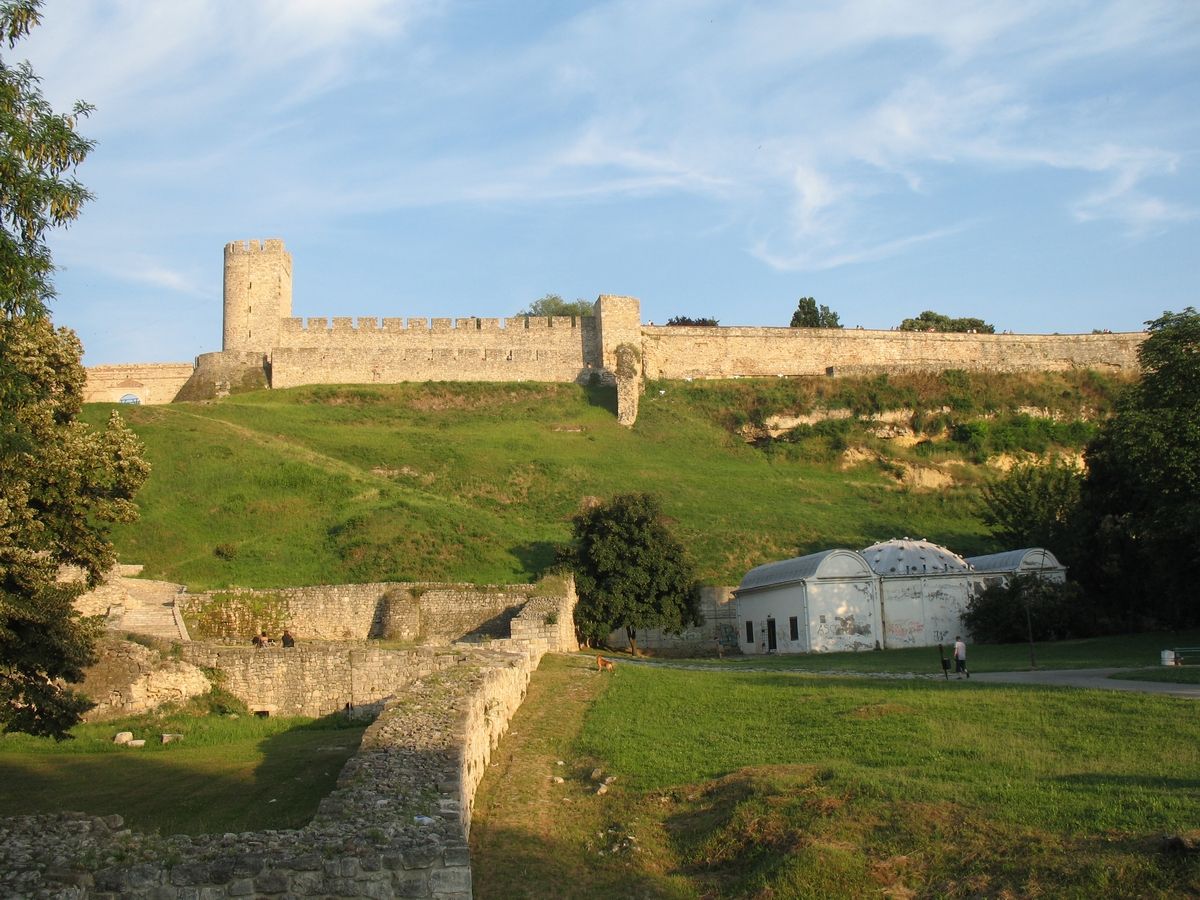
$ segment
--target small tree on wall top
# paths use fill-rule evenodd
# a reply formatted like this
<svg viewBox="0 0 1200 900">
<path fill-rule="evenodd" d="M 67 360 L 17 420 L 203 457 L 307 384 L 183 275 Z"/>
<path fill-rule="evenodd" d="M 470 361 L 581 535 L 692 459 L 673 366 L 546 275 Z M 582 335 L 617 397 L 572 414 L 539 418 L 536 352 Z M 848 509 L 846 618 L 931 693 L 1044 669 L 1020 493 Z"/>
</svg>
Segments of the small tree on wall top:
<svg viewBox="0 0 1200 900">
<path fill-rule="evenodd" d="M 818 305 L 813 297 L 802 297 L 798 302 L 797 310 L 793 313 L 790 323 L 790 327 L 818 328 L 841 328 L 838 314 L 830 310 L 828 306 Z"/>
<path fill-rule="evenodd" d="M 693 568 L 682 546 L 670 533 L 662 519 L 661 508 L 656 498 L 646 493 L 620 495 L 579 512 L 573 519 L 573 543 L 562 557 L 575 571 L 579 604 L 576 610 L 576 624 L 589 642 L 603 641 L 614 629 L 625 628 L 632 653 L 637 654 L 636 640 L 638 628 L 658 628 L 674 633 L 699 620 L 699 591 Z"/>
<path fill-rule="evenodd" d="M 969 332 L 990 334 L 995 332 L 994 326 L 979 318 L 969 317 L 954 318 L 931 310 L 926 310 L 916 317 L 902 320 L 898 330 L 906 331 L 949 332 L 965 333 Z"/>
<path fill-rule="evenodd" d="M 547 294 L 532 303 L 529 307 L 516 314 L 520 316 L 543 317 L 566 316 L 582 317 L 594 315 L 594 303 L 581 299 L 571 302 L 565 301 L 559 294 Z"/>
</svg>

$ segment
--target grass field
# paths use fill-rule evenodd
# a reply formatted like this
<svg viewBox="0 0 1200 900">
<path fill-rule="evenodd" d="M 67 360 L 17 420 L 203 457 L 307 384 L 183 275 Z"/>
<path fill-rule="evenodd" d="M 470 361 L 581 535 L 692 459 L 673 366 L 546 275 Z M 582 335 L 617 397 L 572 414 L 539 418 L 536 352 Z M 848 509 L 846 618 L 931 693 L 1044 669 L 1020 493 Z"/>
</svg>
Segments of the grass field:
<svg viewBox="0 0 1200 900">
<path fill-rule="evenodd" d="M 14 734 L 0 735 L 0 816 L 76 810 L 98 815 L 120 814 L 132 829 L 170 834 L 204 834 L 302 826 L 311 819 L 321 798 L 332 790 L 343 764 L 356 752 L 364 725 L 346 723 L 340 716 L 324 719 L 197 716 L 176 712 L 75 727 L 72 740 L 61 743 Z M 126 729 L 148 742 L 140 749 L 121 748 L 112 742 L 113 735 Z M 162 732 L 185 734 L 182 742 L 161 744 Z"/>
<path fill-rule="evenodd" d="M 1188 701 L 1126 694 L 935 681 L 897 681 L 808 676 L 796 673 L 700 672 L 625 665 L 602 677 L 579 658 L 546 658 L 481 787 L 471 836 L 477 897 L 913 897 L 1038 896 L 1073 897 L 1174 897 L 1200 892 L 1200 860 L 1164 853 L 1161 836 L 1195 829 L 1200 815 L 1200 721 Z M 617 778 L 601 797 L 592 773 Z M 1163 740 L 1163 721 L 1171 721 L 1171 741 Z"/>
<path fill-rule="evenodd" d="M 1200 684 L 1200 666 L 1191 666 L 1177 667 L 1161 666 L 1156 667 L 1124 672 L 1118 675 L 1112 676 L 1125 679 L 1182 684 Z"/>
<path fill-rule="evenodd" d="M 1026 403 L 1103 409 L 1115 387 L 1100 379 L 1062 374 L 975 383 L 961 373 L 959 379 L 795 379 L 763 382 L 665 383 L 650 386 L 632 431 L 615 424 L 612 389 L 550 384 L 418 384 L 348 387 L 324 386 L 244 394 L 220 402 L 119 409 L 146 444 L 154 472 L 139 497 L 143 520 L 113 531 L 122 560 L 146 564 L 145 575 L 187 583 L 193 589 L 398 580 L 439 580 L 507 583 L 532 581 L 550 566 L 582 498 L 639 490 L 656 492 L 706 583 L 734 584 L 755 564 L 835 546 L 859 547 L 900 535 L 923 536 L 967 555 L 998 550 L 977 516 L 978 483 L 986 471 L 970 460 L 977 450 L 942 440 L 961 486 L 934 492 L 906 491 L 895 481 L 896 461 L 870 458 L 844 471 L 840 463 L 843 448 L 863 441 L 881 453 L 882 442 L 861 422 L 753 446 L 732 430 L 777 412 L 843 406 L 870 411 L 899 403 L 975 405 L 958 418 Z M 88 406 L 85 418 L 101 422 L 113 406 Z M 915 448 L 888 451 L 918 458 Z"/>
</svg>

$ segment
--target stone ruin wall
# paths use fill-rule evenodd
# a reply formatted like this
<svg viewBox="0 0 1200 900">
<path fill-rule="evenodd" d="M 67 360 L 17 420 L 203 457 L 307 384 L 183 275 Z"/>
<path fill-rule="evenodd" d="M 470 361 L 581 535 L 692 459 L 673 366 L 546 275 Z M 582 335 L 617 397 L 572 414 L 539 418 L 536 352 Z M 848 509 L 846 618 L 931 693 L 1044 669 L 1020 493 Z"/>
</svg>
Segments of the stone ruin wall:
<svg viewBox="0 0 1200 900">
<path fill-rule="evenodd" d="M 509 634 L 509 622 L 539 589 L 530 585 L 476 585 L 390 582 L 256 590 L 243 589 L 182 594 L 175 600 L 194 635 L 232 640 L 248 646 L 252 636 L 265 629 L 275 639 L 286 626 L 298 640 L 361 640 L 379 638 L 443 645 L 473 635 L 499 637 Z"/>
<path fill-rule="evenodd" d="M 385 701 L 404 691 L 410 685 L 456 664 L 457 658 L 453 652 L 390 649 L 366 643 L 321 642 L 290 647 L 234 647 L 207 642 L 191 642 L 183 645 L 183 658 L 194 666 L 221 671 L 220 685 L 248 705 L 252 712 L 289 716 L 321 716 L 353 710 L 358 716 L 379 714 Z"/>
<path fill-rule="evenodd" d="M 1112 371 L 1138 371 L 1137 350 L 1146 335 L 1142 333 L 1079 335 L 1048 335 L 974 334 L 832 329 L 649 326 L 642 328 L 643 372 L 650 379 L 716 378 L 870 374 L 957 369 L 1011 373 L 1089 368 Z"/>
<path fill-rule="evenodd" d="M 126 897 L 165 900 L 267 896 L 469 900 L 473 892 L 468 840 L 475 789 L 513 712 L 519 707 L 540 655 L 476 652 L 411 687 L 403 703 L 390 704 L 364 734 L 358 753 L 344 767 L 335 790 L 322 801 L 314 819 L 305 828 L 192 837 L 139 834 L 125 829 L 119 816 L 96 817 L 69 813 L 0 819 L 0 894 L 7 897 L 102 898 Z"/>
<path fill-rule="evenodd" d="M 400 702 L 386 701 L 382 712 L 365 732 L 358 753 L 344 767 L 334 792 L 323 800 L 313 821 L 301 829 L 191 837 L 138 834 L 125 829 L 119 816 L 99 817 L 70 813 L 0 819 L 0 896 L 69 898 L 153 898 L 157 900 L 215 900 L 228 897 L 269 896 L 469 900 L 473 892 L 468 840 L 476 788 L 544 653 L 575 651 L 573 620 L 575 593 L 569 585 L 561 596 L 532 598 L 512 622 L 512 637 L 491 643 L 488 650 L 458 647 L 406 684 Z M 240 653 L 286 673 L 293 669 L 288 657 L 302 648 L 274 653 L 239 649 Z M 342 655 L 342 647 L 326 647 L 331 658 Z M 407 651 L 382 651 L 409 657 Z"/>
</svg>

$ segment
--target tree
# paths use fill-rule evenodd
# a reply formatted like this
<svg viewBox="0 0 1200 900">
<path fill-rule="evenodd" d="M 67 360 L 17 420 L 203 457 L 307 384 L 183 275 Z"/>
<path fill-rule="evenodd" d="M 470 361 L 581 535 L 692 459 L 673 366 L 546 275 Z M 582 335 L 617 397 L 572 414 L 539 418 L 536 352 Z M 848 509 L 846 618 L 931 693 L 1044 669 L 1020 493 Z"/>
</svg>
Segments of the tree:
<svg viewBox="0 0 1200 900">
<path fill-rule="evenodd" d="M 1015 466 L 1003 477 L 986 485 L 983 490 L 983 519 L 995 535 L 1011 548 L 1042 547 L 1052 550 L 1065 564 L 1072 565 L 1077 557 L 1076 549 L 1080 539 L 1080 496 L 1085 474 L 1078 468 L 1067 462 L 1055 460 L 1045 464 L 1027 464 Z"/>
<path fill-rule="evenodd" d="M 47 230 L 72 222 L 89 194 L 70 175 L 93 145 L 75 133 L 76 120 L 89 110 L 77 103 L 71 115 L 56 115 L 40 95 L 35 75 L 26 63 L 12 67 L 0 59 L 0 285 L 0 729 L 62 738 L 92 703 L 63 685 L 81 680 L 84 667 L 92 661 L 97 624 L 79 618 L 72 601 L 88 586 L 95 586 L 114 559 L 107 523 L 130 520 L 137 514 L 131 498 L 148 474 L 139 443 L 115 415 L 103 431 L 95 431 L 78 421 L 85 377 L 81 363 L 82 349 L 73 332 L 52 326 L 46 307 L 53 294 L 51 256 L 43 238 Z M 11 49 L 39 20 L 38 0 L 15 0 L 0 5 L 0 31 Z M 58 578 L 62 565 L 79 566 L 83 581 L 65 582 Z"/>
<path fill-rule="evenodd" d="M 579 299 L 573 302 L 567 302 L 559 294 L 547 294 L 530 304 L 529 308 L 517 313 L 518 316 L 546 317 L 561 316 L 585 317 L 594 315 L 594 304 L 584 299 Z"/>
<path fill-rule="evenodd" d="M 1089 472 L 1082 491 L 1083 514 L 1088 524 L 1087 548 L 1090 566 L 1080 574 L 1111 611 L 1128 622 L 1184 627 L 1200 623 L 1200 596 L 1194 576 L 1194 560 L 1200 541 L 1200 313 L 1190 306 L 1180 313 L 1167 312 L 1147 324 L 1150 333 L 1139 349 L 1140 379 L 1119 399 L 1114 416 L 1104 424 L 1085 452 Z"/>
<path fill-rule="evenodd" d="M 704 317 L 700 318 L 695 318 L 684 316 L 676 316 L 669 319 L 666 323 L 667 326 L 701 326 L 705 327 L 712 326 L 717 326 L 719 323 L 717 319 Z"/>
<path fill-rule="evenodd" d="M 821 328 L 842 328 L 837 314 L 824 305 L 818 306 L 814 298 L 810 297 L 802 297 L 798 302 L 798 306 L 791 319 L 790 327 Z"/>
<path fill-rule="evenodd" d="M 963 623 L 976 643 L 1018 643 L 1026 641 L 1051 641 L 1092 636 L 1095 632 L 1095 622 L 1082 598 L 1080 587 L 1073 582 L 1059 583 L 1047 580 L 1036 574 L 1018 574 L 1006 583 L 989 586 L 971 598 L 962 616 Z"/>
<path fill-rule="evenodd" d="M 573 519 L 573 543 L 563 556 L 574 569 L 580 601 L 576 611 L 576 624 L 589 640 L 602 641 L 616 628 L 625 628 L 631 650 L 635 656 L 637 629 L 656 628 L 677 633 L 690 624 L 700 622 L 698 584 L 682 545 L 677 542 L 664 524 L 659 503 L 651 494 L 637 493 L 618 496 L 579 512 Z"/>
<path fill-rule="evenodd" d="M 995 333 L 995 327 L 981 319 L 968 317 L 954 318 L 929 310 L 925 310 L 918 317 L 905 319 L 900 323 L 899 330 L 904 331 L 923 331 L 969 333 Z"/>
</svg>

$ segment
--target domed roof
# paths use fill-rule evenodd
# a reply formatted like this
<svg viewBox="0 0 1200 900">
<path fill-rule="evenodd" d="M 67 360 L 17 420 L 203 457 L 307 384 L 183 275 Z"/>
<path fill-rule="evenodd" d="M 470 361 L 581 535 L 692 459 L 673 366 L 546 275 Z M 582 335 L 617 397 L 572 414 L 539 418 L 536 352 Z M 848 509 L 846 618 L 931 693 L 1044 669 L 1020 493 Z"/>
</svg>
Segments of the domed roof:
<svg viewBox="0 0 1200 900">
<path fill-rule="evenodd" d="M 883 575 L 911 575 L 933 573 L 969 572 L 972 568 L 963 558 L 946 548 L 924 540 L 916 540 L 906 537 L 901 539 L 894 539 L 878 543 L 864 549 L 861 553 L 876 574 Z"/>
</svg>

